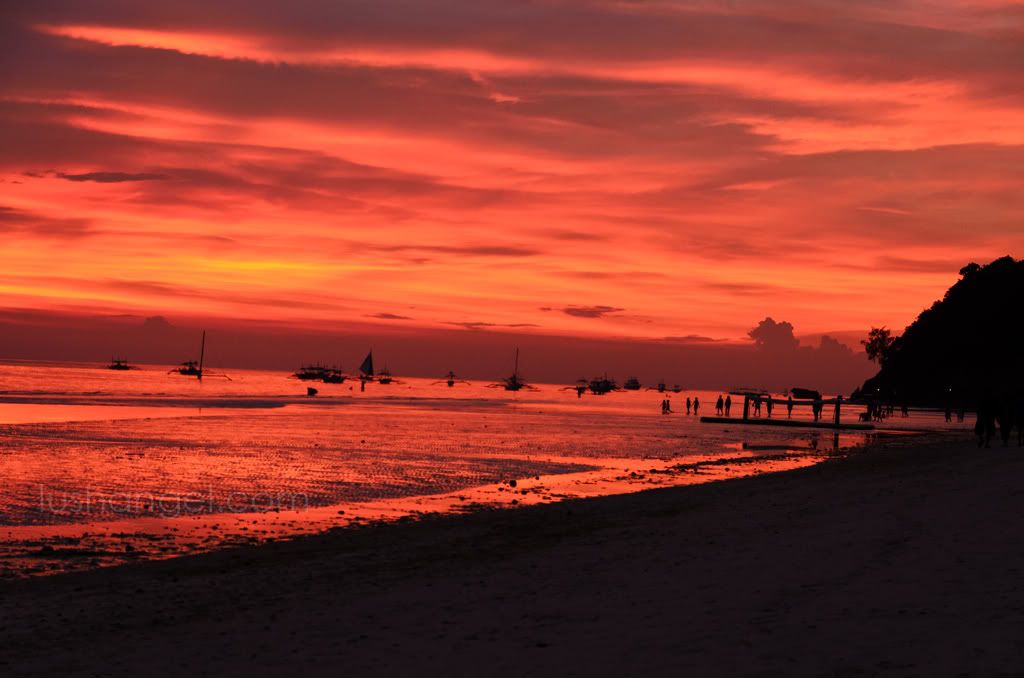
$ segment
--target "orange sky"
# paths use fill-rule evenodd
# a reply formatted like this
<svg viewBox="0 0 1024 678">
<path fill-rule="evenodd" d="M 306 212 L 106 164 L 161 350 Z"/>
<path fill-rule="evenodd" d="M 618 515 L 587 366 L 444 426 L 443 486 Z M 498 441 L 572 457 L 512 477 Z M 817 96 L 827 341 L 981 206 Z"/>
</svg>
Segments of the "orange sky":
<svg viewBox="0 0 1024 678">
<path fill-rule="evenodd" d="M 355 321 L 390 327 L 479 328 L 588 336 L 740 338 L 766 314 L 789 321 L 802 333 L 905 325 L 954 281 L 961 265 L 1024 250 L 1024 3 L 1006 1 L 853 3 L 837 0 L 754 3 L 699 1 L 320 0 L 135 3 L 98 0 L 39 0 L 0 18 L 0 307 L 75 312 L 254 319 L 336 328 Z"/>
</svg>

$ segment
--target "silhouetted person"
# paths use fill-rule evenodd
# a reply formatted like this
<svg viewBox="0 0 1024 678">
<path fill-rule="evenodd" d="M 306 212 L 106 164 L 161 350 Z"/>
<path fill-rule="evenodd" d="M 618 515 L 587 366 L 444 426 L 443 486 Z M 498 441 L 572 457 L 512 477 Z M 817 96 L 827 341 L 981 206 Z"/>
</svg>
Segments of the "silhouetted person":
<svg viewBox="0 0 1024 678">
<path fill-rule="evenodd" d="M 672 399 L 668 398 L 665 401 L 665 414 L 671 414 L 672 412 L 671 404 L 671 400 Z"/>
<path fill-rule="evenodd" d="M 787 417 L 791 419 L 794 406 L 793 397 L 790 395 L 787 399 Z"/>
<path fill-rule="evenodd" d="M 754 415 L 759 417 L 761 414 L 761 396 L 757 395 L 754 399 Z"/>
<path fill-rule="evenodd" d="M 719 395 L 716 404 L 716 414 L 721 417 L 724 413 L 724 399 L 722 395 Z"/>
<path fill-rule="evenodd" d="M 990 441 L 995 432 L 995 414 L 993 405 L 990 398 L 987 397 L 982 399 L 978 407 L 976 424 L 974 429 L 975 433 L 978 438 L 978 447 L 990 447 Z"/>
<path fill-rule="evenodd" d="M 952 406 L 949 404 L 947 404 L 944 414 L 946 424 L 952 422 Z"/>
<path fill-rule="evenodd" d="M 690 397 L 686 397 L 686 414 L 690 416 L 691 412 L 692 402 Z"/>
<path fill-rule="evenodd" d="M 903 403 L 901 407 L 901 416 L 904 417 L 908 417 L 909 415 L 909 409 L 907 404 Z"/>
<path fill-rule="evenodd" d="M 728 417 L 730 416 L 731 407 L 732 403 L 731 399 L 731 395 L 727 395 L 724 404 L 724 408 L 725 416 Z"/>
<path fill-rule="evenodd" d="M 770 418 L 772 417 L 773 406 L 773 402 L 770 396 L 766 400 L 766 409 L 767 417 Z"/>
<path fill-rule="evenodd" d="M 360 382 L 361 386 L 361 392 L 365 392 L 365 386 L 366 382 L 365 380 L 361 380 Z"/>
<path fill-rule="evenodd" d="M 812 412 L 814 421 L 819 421 L 823 408 L 823 401 L 819 398 L 815 398 L 812 404 Z"/>
<path fill-rule="evenodd" d="M 697 416 L 699 410 L 700 402 L 698 397 L 694 397 L 693 404 L 693 410 L 694 416 Z"/>
<path fill-rule="evenodd" d="M 1016 396 L 1014 403 L 1014 419 L 1018 434 L 1018 446 L 1024 446 L 1024 394 Z"/>
<path fill-rule="evenodd" d="M 996 419 L 998 423 L 1000 436 L 1004 447 L 1008 447 L 1014 423 L 1014 414 L 1013 405 L 1007 398 L 997 406 L 996 415 Z"/>
<path fill-rule="evenodd" d="M 965 406 L 961 405 L 957 411 L 957 419 L 958 423 L 964 423 L 966 414 Z"/>
</svg>

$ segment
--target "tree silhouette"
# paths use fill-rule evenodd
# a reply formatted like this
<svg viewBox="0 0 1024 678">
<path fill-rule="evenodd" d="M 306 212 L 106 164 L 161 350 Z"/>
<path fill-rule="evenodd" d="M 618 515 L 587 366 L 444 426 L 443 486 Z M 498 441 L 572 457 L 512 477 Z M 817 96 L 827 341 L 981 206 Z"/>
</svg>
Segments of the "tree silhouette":
<svg viewBox="0 0 1024 678">
<path fill-rule="evenodd" d="M 889 357 L 895 339 L 892 335 L 890 330 L 884 327 L 871 329 L 866 340 L 862 340 L 861 344 L 865 347 L 865 351 L 869 360 L 876 362 L 880 367 L 884 367 Z"/>
</svg>

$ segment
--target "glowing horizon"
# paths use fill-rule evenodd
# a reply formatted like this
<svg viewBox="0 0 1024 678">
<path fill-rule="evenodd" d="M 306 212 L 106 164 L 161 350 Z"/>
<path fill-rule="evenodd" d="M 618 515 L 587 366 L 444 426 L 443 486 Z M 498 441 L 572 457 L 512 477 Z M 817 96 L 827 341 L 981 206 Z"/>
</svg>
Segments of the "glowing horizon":
<svg viewBox="0 0 1024 678">
<path fill-rule="evenodd" d="M 303 0 L 284 16 L 264 2 L 180 3 L 170 7 L 52 1 L 17 10 L 3 32 L 7 65 L 0 87 L 0 228 L 5 244 L 0 281 L 0 308 L 65 312 L 257 319 L 304 328 L 375 322 L 383 328 L 491 328 L 527 333 L 651 339 L 689 335 L 739 341 L 765 315 L 792 322 L 800 334 L 906 325 L 955 281 L 959 266 L 1024 250 L 1024 102 L 1018 49 L 1024 36 L 1024 4 L 1008 0 L 905 2 L 863 9 L 817 0 L 782 8 L 699 2 L 542 2 L 514 8 L 505 3 L 446 0 L 428 8 L 398 0 L 373 4 Z"/>
</svg>

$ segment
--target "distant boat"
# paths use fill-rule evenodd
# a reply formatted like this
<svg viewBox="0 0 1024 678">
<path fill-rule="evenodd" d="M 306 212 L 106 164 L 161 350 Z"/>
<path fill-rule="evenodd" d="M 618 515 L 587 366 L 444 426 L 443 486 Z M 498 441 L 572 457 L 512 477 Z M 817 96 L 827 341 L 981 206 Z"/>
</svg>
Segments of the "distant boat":
<svg viewBox="0 0 1024 678">
<path fill-rule="evenodd" d="M 347 377 L 340 368 L 326 368 L 323 373 L 321 379 L 322 383 L 335 384 L 343 384 Z"/>
<path fill-rule="evenodd" d="M 374 371 L 372 349 L 367 355 L 359 368 L 361 378 L 364 380 L 372 379 L 374 376 Z"/>
<path fill-rule="evenodd" d="M 590 380 L 588 387 L 594 395 L 604 395 L 610 392 L 618 390 L 619 388 L 615 381 L 606 376 Z"/>
<path fill-rule="evenodd" d="M 516 392 L 525 388 L 528 389 L 537 390 L 523 381 L 518 372 L 519 349 L 517 347 L 515 355 L 514 371 L 512 375 L 503 379 L 497 383 L 489 385 L 490 388 L 503 388 L 508 391 Z"/>
<path fill-rule="evenodd" d="M 290 376 L 303 381 L 321 381 L 324 383 L 339 384 L 344 382 L 346 377 L 339 367 L 329 367 L 318 364 L 303 366 L 297 371 Z"/>
<path fill-rule="evenodd" d="M 624 390 L 637 391 L 641 389 L 641 384 L 638 378 L 634 376 L 630 376 L 624 383 L 622 387 Z"/>
<path fill-rule="evenodd" d="M 463 383 L 468 385 L 470 382 L 463 380 L 459 379 L 453 371 L 449 371 L 442 380 L 433 383 L 435 384 L 446 383 L 449 388 L 454 387 L 458 383 Z"/>
<path fill-rule="evenodd" d="M 294 373 L 291 376 L 297 379 L 305 381 L 317 381 L 322 380 L 324 376 L 327 372 L 328 368 L 319 364 L 307 365 L 301 367 Z"/>
<path fill-rule="evenodd" d="M 200 357 L 198 362 L 193 360 L 185 361 L 178 367 L 171 370 L 169 374 L 176 373 L 183 376 L 194 376 L 201 382 L 204 376 L 211 376 L 222 377 L 228 380 L 232 380 L 225 374 L 219 374 L 204 371 L 203 365 L 205 353 L 205 339 L 206 333 L 204 330 L 202 334 L 201 344 Z"/>
<path fill-rule="evenodd" d="M 136 367 L 129 365 L 126 359 L 120 358 L 112 358 L 110 363 L 107 367 L 107 369 L 119 371 L 124 371 L 137 369 Z"/>
<path fill-rule="evenodd" d="M 655 390 L 660 393 L 664 393 L 667 389 L 666 383 L 663 379 L 658 382 L 657 387 L 649 387 L 648 390 Z"/>
<path fill-rule="evenodd" d="M 818 400 L 822 399 L 822 395 L 819 391 L 805 388 L 790 388 L 790 393 L 795 399 Z"/>
<path fill-rule="evenodd" d="M 383 385 L 387 385 L 393 383 L 393 378 L 391 372 L 385 364 L 385 367 L 378 372 L 378 383 Z"/>
</svg>

